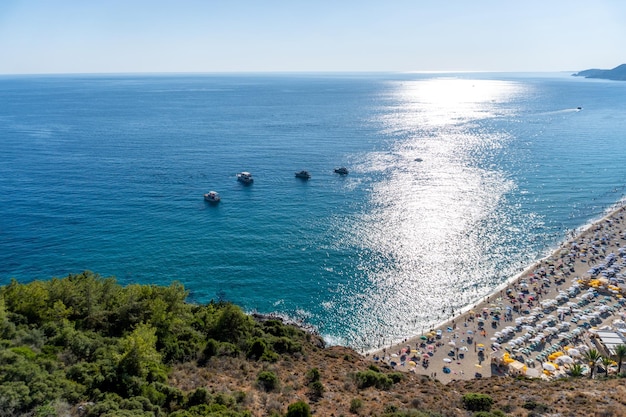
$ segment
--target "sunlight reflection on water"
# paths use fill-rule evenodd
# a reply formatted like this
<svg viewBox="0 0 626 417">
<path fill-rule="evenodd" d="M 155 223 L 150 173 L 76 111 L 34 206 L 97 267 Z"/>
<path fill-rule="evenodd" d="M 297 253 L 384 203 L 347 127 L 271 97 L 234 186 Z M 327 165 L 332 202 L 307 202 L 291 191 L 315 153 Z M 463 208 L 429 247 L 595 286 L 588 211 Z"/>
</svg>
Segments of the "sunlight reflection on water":
<svg viewBox="0 0 626 417">
<path fill-rule="evenodd" d="M 345 233 L 353 239 L 350 244 L 360 248 L 360 268 L 366 276 L 368 287 L 343 291 L 361 291 L 361 296 L 344 298 L 354 300 L 354 305 L 337 306 L 359 332 L 348 336 L 347 344 L 366 348 L 379 345 L 383 336 L 399 339 L 448 318 L 456 310 L 480 298 L 504 275 L 512 273 L 511 266 L 519 264 L 513 244 L 517 244 L 511 217 L 520 215 L 503 206 L 506 194 L 514 191 L 517 186 L 501 172 L 482 168 L 484 156 L 501 148 L 508 138 L 506 133 L 477 128 L 476 120 L 495 117 L 504 110 L 497 106 L 518 92 L 517 84 L 502 81 L 464 80 L 451 78 L 399 83 L 382 118 L 383 132 L 390 140 L 390 150 L 368 154 L 361 162 L 359 169 L 377 178 L 372 182 L 370 206 L 361 217 L 346 225 Z M 529 217 L 523 224 L 533 223 Z M 501 238 L 508 233 L 512 239 Z"/>
</svg>

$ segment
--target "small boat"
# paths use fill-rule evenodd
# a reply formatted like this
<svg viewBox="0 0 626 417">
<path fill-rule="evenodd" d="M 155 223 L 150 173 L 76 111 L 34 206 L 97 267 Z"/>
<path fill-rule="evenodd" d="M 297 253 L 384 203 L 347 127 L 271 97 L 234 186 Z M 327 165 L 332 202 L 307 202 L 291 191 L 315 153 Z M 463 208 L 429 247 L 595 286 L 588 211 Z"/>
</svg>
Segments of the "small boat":
<svg viewBox="0 0 626 417">
<path fill-rule="evenodd" d="M 335 167 L 334 172 L 341 175 L 347 175 L 348 173 L 348 169 L 345 167 L 341 167 L 340 168 L 336 168 Z"/>
<path fill-rule="evenodd" d="M 254 180 L 251 174 L 252 173 L 246 172 L 245 171 L 237 174 L 237 180 L 245 184 L 251 184 Z"/>
<path fill-rule="evenodd" d="M 220 195 L 215 191 L 211 191 L 205 194 L 204 195 L 204 200 L 211 203 L 216 203 L 220 201 L 221 199 Z"/>
<path fill-rule="evenodd" d="M 309 171 L 303 170 L 295 173 L 295 177 L 303 179 L 310 179 L 311 177 L 310 173 L 308 172 Z"/>
</svg>

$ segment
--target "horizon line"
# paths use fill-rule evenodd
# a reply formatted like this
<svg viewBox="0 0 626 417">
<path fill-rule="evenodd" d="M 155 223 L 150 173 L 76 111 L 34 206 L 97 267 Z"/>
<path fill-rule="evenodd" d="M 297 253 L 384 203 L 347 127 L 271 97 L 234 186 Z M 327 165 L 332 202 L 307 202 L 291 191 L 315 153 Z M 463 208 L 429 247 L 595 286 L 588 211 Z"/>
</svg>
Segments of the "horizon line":
<svg viewBox="0 0 626 417">
<path fill-rule="evenodd" d="M 382 70 L 375 71 L 357 70 L 279 70 L 272 71 L 269 70 L 265 71 L 122 71 L 100 72 L 44 72 L 4 73 L 0 72 L 0 76 L 42 76 L 89 75 L 95 76 L 112 75 L 236 75 L 255 74 L 260 75 L 283 74 L 287 75 L 292 74 L 296 75 L 301 74 L 470 74 L 474 73 L 479 74 L 498 73 L 502 74 L 537 73 L 575 73 L 580 71 L 570 70 L 523 70 L 519 71 L 507 70 L 415 70 L 402 71 Z"/>
</svg>

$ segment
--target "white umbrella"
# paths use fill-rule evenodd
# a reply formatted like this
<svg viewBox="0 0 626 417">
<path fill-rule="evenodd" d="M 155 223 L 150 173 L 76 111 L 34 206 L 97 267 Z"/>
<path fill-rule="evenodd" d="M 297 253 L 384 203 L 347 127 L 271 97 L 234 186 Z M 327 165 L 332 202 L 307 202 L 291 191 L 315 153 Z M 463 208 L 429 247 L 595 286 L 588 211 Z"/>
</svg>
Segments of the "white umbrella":
<svg viewBox="0 0 626 417">
<path fill-rule="evenodd" d="M 446 357 L 447 358 L 443 358 L 443 361 L 447 363 L 451 363 L 452 361 L 451 359 Z"/>
<path fill-rule="evenodd" d="M 577 349 L 576 348 L 572 348 L 567 351 L 569 356 L 574 357 L 579 357 L 581 356 L 581 352 Z"/>
<path fill-rule="evenodd" d="M 619 328 L 623 328 L 626 327 L 626 322 L 620 319 L 617 319 L 613 321 L 613 325 Z"/>
<path fill-rule="evenodd" d="M 559 356 L 561 357 L 556 358 L 556 362 L 559 363 L 567 364 L 571 364 L 575 361 L 570 356 L 566 355 Z"/>
<path fill-rule="evenodd" d="M 543 369 L 547 370 L 551 372 L 555 371 L 556 369 L 556 368 L 553 364 L 546 362 L 545 361 L 542 365 Z"/>
</svg>

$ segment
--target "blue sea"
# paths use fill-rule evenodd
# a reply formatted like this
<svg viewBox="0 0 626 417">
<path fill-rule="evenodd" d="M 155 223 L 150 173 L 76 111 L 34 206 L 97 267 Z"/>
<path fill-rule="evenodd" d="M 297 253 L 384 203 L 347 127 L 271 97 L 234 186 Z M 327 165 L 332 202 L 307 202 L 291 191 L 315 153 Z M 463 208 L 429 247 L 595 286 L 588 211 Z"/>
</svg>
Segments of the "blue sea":
<svg viewBox="0 0 626 417">
<path fill-rule="evenodd" d="M 193 303 L 225 298 L 250 311 L 279 314 L 315 328 L 330 342 L 365 350 L 418 333 L 474 302 L 558 246 L 572 232 L 601 217 L 624 198 L 626 179 L 626 83 L 572 77 L 569 73 L 517 74 L 277 74 L 0 76 L 0 284 L 63 276 L 87 270 L 114 277 L 122 284 L 184 284 Z M 256 179 L 250 187 L 235 181 L 239 171 L 250 171 Z M 215 206 L 203 201 L 203 193 L 218 190 L 223 200 Z M 305 168 L 312 174 L 310 181 L 298 180 L 293 174 Z M 339 165 L 350 169 L 346 177 L 332 172 Z"/>
</svg>

